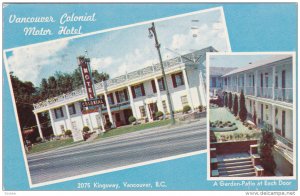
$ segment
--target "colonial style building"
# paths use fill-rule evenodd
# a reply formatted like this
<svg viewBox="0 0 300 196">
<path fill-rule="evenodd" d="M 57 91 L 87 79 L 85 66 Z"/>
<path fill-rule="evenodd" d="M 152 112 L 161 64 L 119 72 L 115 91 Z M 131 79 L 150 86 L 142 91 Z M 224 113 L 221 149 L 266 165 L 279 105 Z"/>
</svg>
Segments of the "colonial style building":
<svg viewBox="0 0 300 196">
<path fill-rule="evenodd" d="M 295 157 L 293 157 L 295 146 L 293 142 L 294 135 L 293 135 L 295 127 L 293 125 L 295 112 L 294 108 L 295 102 L 293 90 L 293 71 L 293 55 L 275 55 L 275 56 L 256 62 L 255 62 L 243 67 L 235 69 L 222 76 L 222 83 L 221 85 L 224 92 L 231 92 L 239 96 L 242 90 L 245 94 L 247 111 L 250 119 L 252 118 L 255 112 L 257 116 L 257 124 L 262 127 L 264 123 L 270 124 L 277 139 L 277 143 L 275 147 L 275 161 L 277 164 L 277 172 L 282 175 L 289 176 L 293 174 L 293 161 Z"/>
<path fill-rule="evenodd" d="M 129 124 L 128 118 L 133 115 L 137 119 L 143 119 L 146 121 L 153 121 L 155 112 L 162 111 L 165 115 L 169 115 L 168 101 L 165 90 L 166 88 L 163 82 L 161 69 L 159 64 L 157 64 L 110 79 L 106 81 L 95 84 L 95 90 L 98 96 L 104 100 L 104 104 L 102 107 L 102 118 L 96 110 L 87 112 L 81 106 L 80 102 L 86 100 L 87 96 L 84 88 L 78 89 L 74 91 L 34 104 L 34 111 L 40 135 L 43 139 L 43 135 L 39 120 L 39 113 L 49 112 L 49 114 L 54 135 L 58 135 L 63 134 L 65 130 L 82 130 L 84 126 L 88 126 L 92 131 L 100 132 L 101 128 L 101 117 L 103 122 L 109 121 L 116 127 Z M 197 108 L 201 105 L 206 106 L 206 101 L 205 80 L 203 77 L 205 70 L 205 63 L 206 53 L 215 51 L 214 47 L 210 47 L 164 61 L 163 64 L 166 74 L 166 80 L 170 93 L 172 105 L 174 111 L 181 111 L 185 105 L 189 105 L 193 110 Z"/>
</svg>

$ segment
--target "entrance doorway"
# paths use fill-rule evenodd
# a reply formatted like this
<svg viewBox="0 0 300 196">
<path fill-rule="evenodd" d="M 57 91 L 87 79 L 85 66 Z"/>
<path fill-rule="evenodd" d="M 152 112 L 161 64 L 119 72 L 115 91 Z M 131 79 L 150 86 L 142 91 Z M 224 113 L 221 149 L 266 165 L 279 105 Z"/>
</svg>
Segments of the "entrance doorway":
<svg viewBox="0 0 300 196">
<path fill-rule="evenodd" d="M 156 101 L 155 103 L 152 103 L 148 104 L 149 112 L 150 110 L 150 116 L 152 120 L 155 120 L 155 114 L 158 110 Z"/>
</svg>

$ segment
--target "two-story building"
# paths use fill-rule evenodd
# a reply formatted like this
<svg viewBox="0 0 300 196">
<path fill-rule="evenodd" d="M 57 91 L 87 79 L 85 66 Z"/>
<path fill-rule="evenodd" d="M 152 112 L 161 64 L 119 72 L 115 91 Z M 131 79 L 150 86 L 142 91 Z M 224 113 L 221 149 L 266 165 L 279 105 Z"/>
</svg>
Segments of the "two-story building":
<svg viewBox="0 0 300 196">
<path fill-rule="evenodd" d="M 279 175 L 281 174 L 287 176 L 293 175 L 293 162 L 295 157 L 293 155 L 293 149 L 295 149 L 294 140 L 294 130 L 296 127 L 294 126 L 295 106 L 295 94 L 293 90 L 295 88 L 293 82 L 295 69 L 293 67 L 295 59 L 294 60 L 292 54 L 279 54 L 236 69 L 222 76 L 222 88 L 224 92 L 231 92 L 239 96 L 242 89 L 246 99 L 246 106 L 249 118 L 252 118 L 255 111 L 257 118 L 256 124 L 262 127 L 264 123 L 270 124 L 277 139 L 277 143 L 275 147 L 274 155 L 277 165 L 277 171 Z"/>
<path fill-rule="evenodd" d="M 74 91 L 34 104 L 34 111 L 40 135 L 43 139 L 43 133 L 40 125 L 39 118 L 40 113 L 48 112 L 49 114 L 54 135 L 58 135 L 63 134 L 65 130 L 82 130 L 84 126 L 88 126 L 90 129 L 99 133 L 101 129 L 102 122 L 110 121 L 116 127 L 129 124 L 129 117 L 133 116 L 137 119 L 146 119 L 146 121 L 153 121 L 155 117 L 155 112 L 162 111 L 164 115 L 168 115 L 170 111 L 168 107 L 165 84 L 162 79 L 162 73 L 160 64 L 156 64 L 101 82 L 95 84 L 96 95 L 104 100 L 104 104 L 102 107 L 102 117 L 98 110 L 86 112 L 81 106 L 80 102 L 86 100 L 87 96 L 84 88 L 78 89 Z M 172 105 L 174 111 L 181 111 L 185 105 L 189 105 L 193 111 L 201 105 L 206 106 L 206 91 L 204 74 L 206 53 L 217 51 L 212 47 L 208 47 L 203 49 L 164 61 L 163 64 L 166 75 L 166 82 L 169 89 Z"/>
</svg>

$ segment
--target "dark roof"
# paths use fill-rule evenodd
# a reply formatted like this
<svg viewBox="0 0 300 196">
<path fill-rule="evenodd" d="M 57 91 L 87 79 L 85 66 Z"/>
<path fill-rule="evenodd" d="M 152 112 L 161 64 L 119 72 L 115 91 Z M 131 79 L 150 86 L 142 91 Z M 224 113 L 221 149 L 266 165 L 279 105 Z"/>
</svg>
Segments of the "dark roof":
<svg viewBox="0 0 300 196">
<path fill-rule="evenodd" d="M 209 70 L 210 73 L 208 74 L 211 76 L 221 76 L 234 70 L 234 69 L 238 69 L 235 67 L 210 67 Z"/>
</svg>

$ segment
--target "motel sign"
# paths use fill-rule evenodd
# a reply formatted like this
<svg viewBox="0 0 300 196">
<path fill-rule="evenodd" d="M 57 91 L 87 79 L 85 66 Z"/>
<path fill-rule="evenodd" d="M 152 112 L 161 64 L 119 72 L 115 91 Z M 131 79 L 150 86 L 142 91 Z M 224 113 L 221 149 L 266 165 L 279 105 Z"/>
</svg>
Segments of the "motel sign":
<svg viewBox="0 0 300 196">
<path fill-rule="evenodd" d="M 79 61 L 81 69 L 84 82 L 85 87 L 88 97 L 89 101 L 90 99 L 94 99 L 96 98 L 95 95 L 93 87 L 92 77 L 91 76 L 88 65 L 85 58 L 83 57 L 79 57 Z"/>
</svg>

